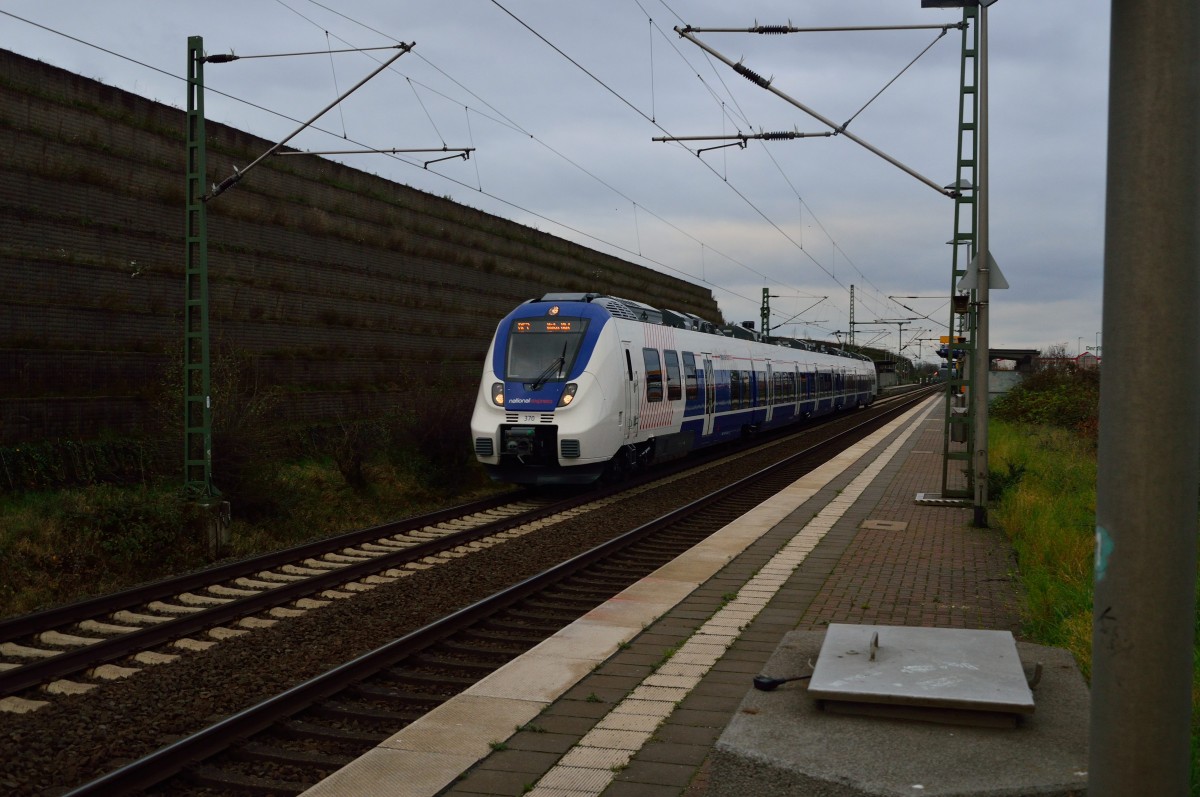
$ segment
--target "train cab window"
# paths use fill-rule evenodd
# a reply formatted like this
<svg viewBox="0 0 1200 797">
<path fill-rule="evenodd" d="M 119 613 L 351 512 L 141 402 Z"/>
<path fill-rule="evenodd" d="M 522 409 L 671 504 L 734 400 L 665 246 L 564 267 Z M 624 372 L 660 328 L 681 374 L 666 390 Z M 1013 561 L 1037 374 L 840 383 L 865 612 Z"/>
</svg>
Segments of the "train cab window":
<svg viewBox="0 0 1200 797">
<path fill-rule="evenodd" d="M 686 399 L 690 401 L 698 398 L 698 389 L 697 372 L 694 354 L 690 352 L 685 352 L 682 354 L 684 369 L 684 394 Z"/>
<path fill-rule="evenodd" d="M 510 327 L 505 362 L 505 378 L 509 380 L 539 383 L 566 379 L 572 368 L 581 346 L 588 323 L 586 318 L 556 316 L 552 317 L 515 319 Z"/>
<path fill-rule="evenodd" d="M 651 402 L 661 402 L 663 398 L 663 376 L 660 355 L 657 349 L 643 348 L 643 356 L 645 368 L 646 392 L 646 401 Z"/>
<path fill-rule="evenodd" d="M 663 352 L 666 369 L 667 387 L 667 400 L 672 401 L 679 400 L 682 396 L 682 389 L 681 378 L 678 355 L 676 351 L 672 350 L 667 350 Z"/>
</svg>

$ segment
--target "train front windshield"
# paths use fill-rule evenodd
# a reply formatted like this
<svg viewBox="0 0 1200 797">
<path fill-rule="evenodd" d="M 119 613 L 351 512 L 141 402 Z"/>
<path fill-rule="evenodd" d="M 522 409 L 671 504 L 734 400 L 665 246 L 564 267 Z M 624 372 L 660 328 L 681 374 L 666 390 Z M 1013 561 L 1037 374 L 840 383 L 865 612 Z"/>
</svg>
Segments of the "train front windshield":
<svg viewBox="0 0 1200 797">
<path fill-rule="evenodd" d="M 514 320 L 509 331 L 505 378 L 509 380 L 537 383 L 564 379 L 571 370 L 582 343 L 588 322 L 585 317 L 552 317 Z"/>
</svg>

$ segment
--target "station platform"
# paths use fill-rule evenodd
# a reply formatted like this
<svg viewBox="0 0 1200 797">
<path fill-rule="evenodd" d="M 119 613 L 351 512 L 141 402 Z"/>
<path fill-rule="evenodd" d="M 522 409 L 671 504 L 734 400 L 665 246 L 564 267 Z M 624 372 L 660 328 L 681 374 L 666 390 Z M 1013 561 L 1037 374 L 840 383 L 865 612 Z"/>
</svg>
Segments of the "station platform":
<svg viewBox="0 0 1200 797">
<path fill-rule="evenodd" d="M 972 527 L 973 508 L 915 500 L 941 490 L 944 399 L 931 398 L 633 586 L 304 793 L 306 797 L 377 795 L 396 797 L 527 795 L 534 797 L 715 797 L 726 794 L 1082 794 L 1086 787 L 1087 688 L 1064 652 L 1019 642 L 1021 656 L 1049 662 L 1055 693 L 1014 742 L 985 734 L 1003 732 L 889 719 L 842 717 L 817 731 L 840 746 L 820 753 L 811 738 L 796 737 L 796 745 L 817 758 L 820 772 L 793 777 L 791 753 L 769 749 L 793 732 L 766 725 L 783 701 L 803 701 L 803 685 L 787 684 L 772 692 L 757 692 L 751 682 L 768 667 L 791 669 L 816 653 L 829 624 L 1009 631 L 1018 636 L 1020 590 L 1013 553 L 1002 531 Z M 1025 772 L 1027 759 L 1042 759 L 1054 772 Z M 873 767 L 876 772 L 860 784 L 855 778 Z"/>
</svg>

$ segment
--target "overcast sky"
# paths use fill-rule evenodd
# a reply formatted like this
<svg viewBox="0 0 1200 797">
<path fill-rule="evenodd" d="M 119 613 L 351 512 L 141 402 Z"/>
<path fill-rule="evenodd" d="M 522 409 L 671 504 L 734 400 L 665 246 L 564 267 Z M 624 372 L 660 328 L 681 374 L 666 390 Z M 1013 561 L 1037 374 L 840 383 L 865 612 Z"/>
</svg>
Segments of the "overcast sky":
<svg viewBox="0 0 1200 797">
<path fill-rule="evenodd" d="M 855 340 L 933 361 L 931 340 L 947 333 L 954 202 L 934 189 L 955 181 L 962 34 L 934 29 L 770 34 L 707 32 L 694 35 L 714 50 L 771 81 L 771 88 L 847 130 L 910 170 L 906 171 L 844 136 L 760 142 L 700 152 L 730 141 L 656 142 L 652 139 L 781 132 L 826 133 L 829 127 L 788 100 L 753 84 L 673 28 L 920 26 L 958 22 L 962 11 L 921 9 L 919 0 L 752 0 L 407 0 L 396 4 L 357 0 L 217 0 L 201 5 L 161 0 L 3 0 L 0 13 L 0 46 L 177 107 L 184 107 L 188 36 L 202 35 L 207 53 L 238 53 L 242 61 L 206 65 L 206 117 L 278 142 L 375 69 L 396 50 L 327 54 L 332 49 L 417 45 L 288 144 L 302 150 L 472 148 L 471 156 L 428 164 L 444 153 L 335 156 L 357 168 L 497 214 L 710 288 L 728 321 L 758 320 L 763 287 L 771 291 L 772 323 L 783 333 L 830 339 L 849 330 L 850 287 L 855 286 Z M 1001 0 L 989 9 L 991 250 L 1012 288 L 991 293 L 991 346 L 1077 350 L 1100 343 L 1109 9 L 1097 0 Z M 244 56 L 313 51 L 319 55 L 251 59 Z"/>
</svg>

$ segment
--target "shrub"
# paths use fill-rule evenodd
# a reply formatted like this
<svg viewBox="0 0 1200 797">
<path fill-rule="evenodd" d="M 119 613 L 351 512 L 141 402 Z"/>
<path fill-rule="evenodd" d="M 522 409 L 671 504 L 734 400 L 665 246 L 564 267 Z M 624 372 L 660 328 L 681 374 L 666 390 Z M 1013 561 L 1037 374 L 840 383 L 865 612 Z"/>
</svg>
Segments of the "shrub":
<svg viewBox="0 0 1200 797">
<path fill-rule="evenodd" d="M 259 371 L 257 358 L 248 351 L 224 344 L 214 344 L 211 352 L 210 387 L 213 403 L 212 438 L 212 463 L 215 486 L 244 513 L 258 518 L 271 513 L 277 506 L 278 496 L 266 479 L 260 464 L 279 457 L 284 451 L 284 431 L 278 411 L 282 396 L 280 389 L 266 383 Z M 182 350 L 165 360 L 168 364 L 151 398 L 151 432 L 159 439 L 173 441 L 177 452 L 182 450 L 182 427 L 181 400 L 184 382 Z"/>
<path fill-rule="evenodd" d="M 1019 385 L 993 403 L 990 410 L 992 417 L 1016 423 L 1058 426 L 1076 431 L 1094 440 L 1098 429 L 1099 371 L 1070 369 L 1048 370 L 1032 373 Z"/>
<path fill-rule="evenodd" d="M 175 488 L 98 486 L 43 493 L 27 493 L 9 498 L 3 506 L 4 524 L 0 524 L 0 614 L 21 613 L 90 594 L 99 594 L 197 567 L 205 562 L 205 541 L 189 529 L 193 507 L 182 500 Z"/>
<path fill-rule="evenodd" d="M 151 444 L 137 440 L 109 440 L 87 441 L 61 440 L 21 444 L 0 449 L 0 491 L 18 491 L 55 489 L 96 484 L 145 484 L 155 465 Z"/>
</svg>

